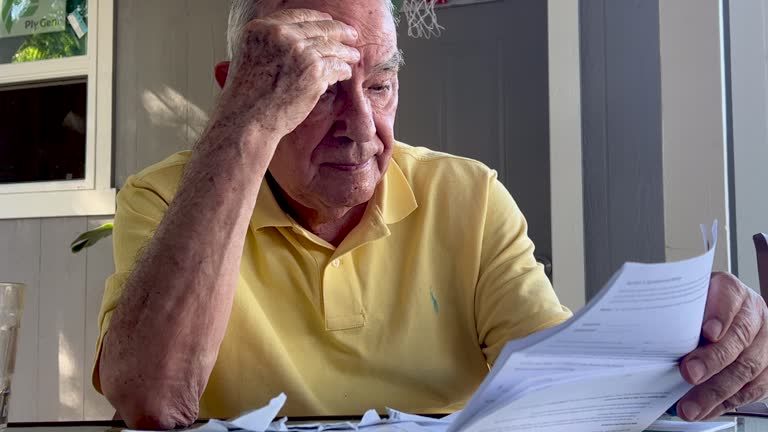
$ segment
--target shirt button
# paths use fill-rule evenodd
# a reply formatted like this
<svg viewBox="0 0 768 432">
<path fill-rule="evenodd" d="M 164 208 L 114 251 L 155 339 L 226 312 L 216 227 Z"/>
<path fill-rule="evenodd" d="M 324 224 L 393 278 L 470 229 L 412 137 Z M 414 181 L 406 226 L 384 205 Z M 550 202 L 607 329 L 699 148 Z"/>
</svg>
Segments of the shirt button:
<svg viewBox="0 0 768 432">
<path fill-rule="evenodd" d="M 336 259 L 332 261 L 331 264 L 334 268 L 336 268 L 340 267 L 341 263 L 339 259 Z"/>
</svg>

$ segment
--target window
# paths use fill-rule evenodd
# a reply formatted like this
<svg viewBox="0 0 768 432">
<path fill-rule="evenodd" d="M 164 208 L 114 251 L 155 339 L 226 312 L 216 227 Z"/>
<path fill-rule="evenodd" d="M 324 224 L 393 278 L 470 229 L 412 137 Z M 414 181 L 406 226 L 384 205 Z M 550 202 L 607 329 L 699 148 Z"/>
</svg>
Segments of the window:
<svg viewBox="0 0 768 432">
<path fill-rule="evenodd" d="M 85 118 L 87 91 L 87 82 L 83 79 L 78 81 L 9 88 L 4 89 L 0 101 L 0 117 L 11 126 L 0 130 L 0 184 L 6 184 L 70 180 L 85 180 L 86 141 Z"/>
<path fill-rule="evenodd" d="M 115 191 L 112 187 L 112 61 L 114 0 L 0 0 L 0 219 L 35 217 L 102 215 L 114 213 Z"/>
<path fill-rule="evenodd" d="M 63 58 L 86 55 L 88 46 L 88 4 L 86 0 L 8 0 L 1 0 L 0 16 L 2 23 L 0 31 L 0 64 L 21 63 L 58 58 Z"/>
</svg>

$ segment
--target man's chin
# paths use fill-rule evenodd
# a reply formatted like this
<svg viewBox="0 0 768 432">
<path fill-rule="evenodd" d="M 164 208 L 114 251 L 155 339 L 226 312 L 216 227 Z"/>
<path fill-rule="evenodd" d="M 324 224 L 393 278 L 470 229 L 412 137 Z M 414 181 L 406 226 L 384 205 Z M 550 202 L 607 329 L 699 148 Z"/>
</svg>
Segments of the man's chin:
<svg viewBox="0 0 768 432">
<path fill-rule="evenodd" d="M 314 189 L 318 195 L 323 197 L 322 201 L 330 207 L 340 208 L 345 207 L 351 208 L 366 203 L 374 196 L 376 188 L 382 177 L 378 173 L 370 172 L 364 173 L 343 173 L 331 176 L 326 176 L 323 180 L 321 184 L 316 184 Z"/>
<path fill-rule="evenodd" d="M 324 194 L 325 196 L 323 200 L 326 206 L 333 208 L 352 208 L 367 203 L 374 196 L 375 188 L 356 189 L 347 187 L 350 185 L 345 185 L 346 187 L 329 188 L 324 190 Z M 334 192 L 333 194 L 329 194 L 330 190 Z"/>
<path fill-rule="evenodd" d="M 345 197 L 332 197 L 329 201 L 333 207 L 338 208 L 352 208 L 360 205 L 365 204 L 373 197 L 373 192 L 365 194 L 356 193 L 349 195 Z"/>
</svg>

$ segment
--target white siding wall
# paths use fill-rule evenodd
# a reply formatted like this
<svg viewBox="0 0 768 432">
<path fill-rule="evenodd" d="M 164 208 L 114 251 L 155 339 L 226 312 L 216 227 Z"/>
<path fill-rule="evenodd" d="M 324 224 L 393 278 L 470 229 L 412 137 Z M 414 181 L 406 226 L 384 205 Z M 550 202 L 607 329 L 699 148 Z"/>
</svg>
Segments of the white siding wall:
<svg viewBox="0 0 768 432">
<path fill-rule="evenodd" d="M 127 177 L 177 151 L 190 147 L 200 135 L 207 121 L 207 113 L 213 105 L 218 89 L 213 78 L 213 69 L 216 63 L 226 58 L 225 37 L 229 0 L 165 0 L 161 2 L 145 0 L 117 2 L 116 80 L 115 135 L 115 174 L 118 187 L 124 183 Z"/>
<path fill-rule="evenodd" d="M 111 418 L 113 411 L 107 402 L 90 387 L 90 364 L 94 354 L 96 325 L 104 279 L 112 271 L 111 242 L 106 241 L 76 256 L 69 251 L 69 244 L 79 233 L 98 226 L 110 218 L 82 218 L 7 220 L 0 221 L 0 241 L 7 245 L 0 260 L 0 274 L 3 280 L 25 282 L 28 286 L 19 342 L 16 372 L 13 382 L 10 415 L 11 421 L 39 421 L 95 419 Z"/>
</svg>

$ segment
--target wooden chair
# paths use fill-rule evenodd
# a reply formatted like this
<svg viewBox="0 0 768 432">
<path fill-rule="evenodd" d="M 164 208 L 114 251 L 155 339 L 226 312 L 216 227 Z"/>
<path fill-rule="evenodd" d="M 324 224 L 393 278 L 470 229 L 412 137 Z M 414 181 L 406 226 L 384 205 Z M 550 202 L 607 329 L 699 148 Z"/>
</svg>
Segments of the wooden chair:
<svg viewBox="0 0 768 432">
<path fill-rule="evenodd" d="M 758 233 L 753 236 L 754 246 L 755 244 L 759 280 L 760 292 L 764 299 L 768 299 L 768 236 L 763 233 Z"/>
</svg>

